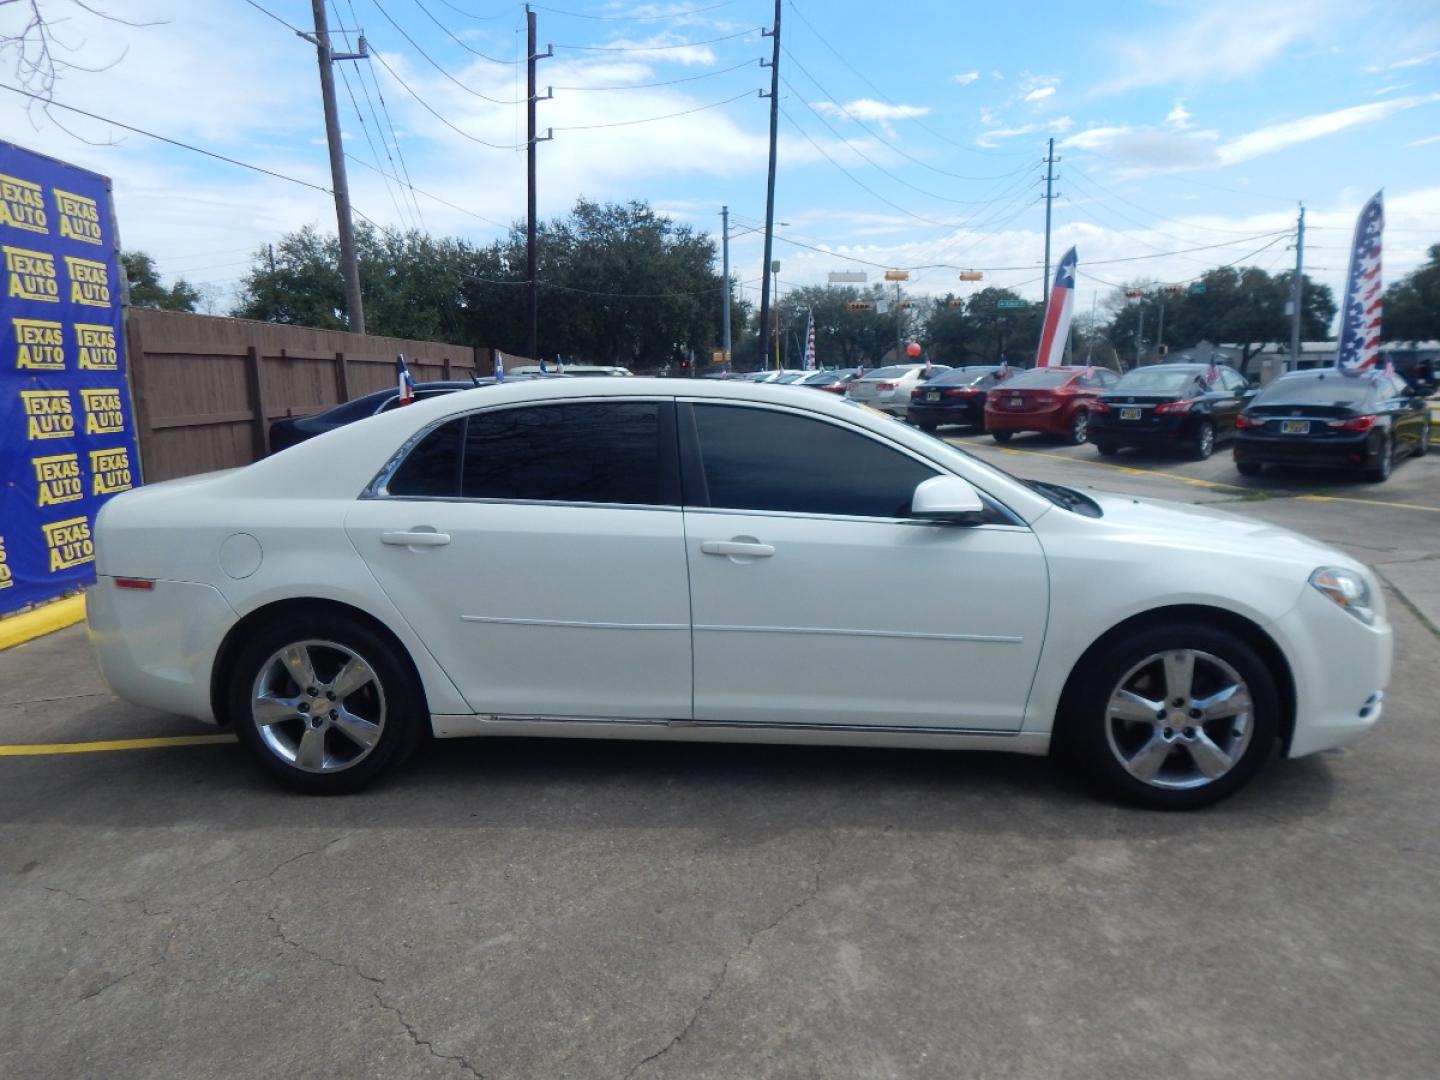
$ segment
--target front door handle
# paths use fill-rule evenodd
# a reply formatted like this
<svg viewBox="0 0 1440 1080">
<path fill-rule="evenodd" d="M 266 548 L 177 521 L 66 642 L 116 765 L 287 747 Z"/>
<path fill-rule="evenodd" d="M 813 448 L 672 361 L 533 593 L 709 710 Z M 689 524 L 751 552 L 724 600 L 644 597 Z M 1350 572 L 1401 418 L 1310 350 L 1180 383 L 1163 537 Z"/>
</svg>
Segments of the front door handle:
<svg viewBox="0 0 1440 1080">
<path fill-rule="evenodd" d="M 772 545 L 756 542 L 731 540 L 727 541 L 715 540 L 708 540 L 701 543 L 701 551 L 706 554 L 721 556 L 760 557 L 769 557 L 775 555 L 775 549 Z"/>
<path fill-rule="evenodd" d="M 381 534 L 381 542 L 388 545 L 411 547 L 432 547 L 450 544 L 451 535 L 430 529 L 417 529 L 409 531 L 386 531 Z"/>
</svg>

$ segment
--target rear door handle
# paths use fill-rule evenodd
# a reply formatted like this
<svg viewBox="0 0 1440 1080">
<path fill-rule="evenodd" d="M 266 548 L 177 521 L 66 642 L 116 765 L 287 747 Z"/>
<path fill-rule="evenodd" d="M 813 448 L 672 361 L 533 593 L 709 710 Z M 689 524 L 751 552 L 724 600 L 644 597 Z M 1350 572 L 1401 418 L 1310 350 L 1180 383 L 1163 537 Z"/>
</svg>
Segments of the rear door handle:
<svg viewBox="0 0 1440 1080">
<path fill-rule="evenodd" d="M 450 543 L 451 535 L 430 529 L 418 529 L 410 531 L 386 531 L 381 534 L 381 542 L 388 545 L 412 547 L 429 547 L 442 546 Z"/>
<path fill-rule="evenodd" d="M 775 555 L 775 549 L 772 545 L 756 542 L 710 540 L 701 542 L 702 553 L 720 556 L 764 557 L 769 557 Z"/>
</svg>

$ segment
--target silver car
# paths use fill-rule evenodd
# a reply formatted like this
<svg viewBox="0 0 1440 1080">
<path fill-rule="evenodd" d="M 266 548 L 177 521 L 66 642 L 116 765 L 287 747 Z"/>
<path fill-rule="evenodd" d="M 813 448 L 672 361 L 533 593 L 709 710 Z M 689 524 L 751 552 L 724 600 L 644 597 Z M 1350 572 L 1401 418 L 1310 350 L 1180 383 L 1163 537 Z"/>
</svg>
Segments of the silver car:
<svg viewBox="0 0 1440 1080">
<path fill-rule="evenodd" d="M 928 373 L 925 364 L 900 364 L 886 367 L 867 372 L 850 383 L 847 389 L 847 396 L 858 402 L 902 418 L 906 418 L 912 389 L 921 382 L 933 376 L 951 370 L 947 365 L 930 365 Z"/>
</svg>

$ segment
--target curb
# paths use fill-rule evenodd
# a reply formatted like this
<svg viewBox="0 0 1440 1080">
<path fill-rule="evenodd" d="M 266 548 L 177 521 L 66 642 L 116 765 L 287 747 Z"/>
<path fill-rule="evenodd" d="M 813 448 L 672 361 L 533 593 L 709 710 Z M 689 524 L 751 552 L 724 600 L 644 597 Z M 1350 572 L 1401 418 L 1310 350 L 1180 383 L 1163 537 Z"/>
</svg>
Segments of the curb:
<svg viewBox="0 0 1440 1080">
<path fill-rule="evenodd" d="M 85 599 L 83 594 L 77 594 L 0 620 L 0 650 L 4 650 L 76 624 L 85 619 Z"/>
</svg>

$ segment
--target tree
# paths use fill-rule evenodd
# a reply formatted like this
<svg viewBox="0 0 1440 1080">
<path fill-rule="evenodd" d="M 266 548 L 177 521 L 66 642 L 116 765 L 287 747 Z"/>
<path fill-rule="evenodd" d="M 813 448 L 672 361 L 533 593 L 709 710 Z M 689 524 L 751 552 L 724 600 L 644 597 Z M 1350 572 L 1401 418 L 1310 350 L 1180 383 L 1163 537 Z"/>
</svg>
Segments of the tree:
<svg viewBox="0 0 1440 1080">
<path fill-rule="evenodd" d="M 1429 247 L 1429 262 L 1386 289 L 1382 311 L 1382 335 L 1385 340 L 1415 342 L 1440 339 L 1440 243 Z"/>
<path fill-rule="evenodd" d="M 834 367 L 875 366 L 887 350 L 893 348 L 895 340 L 894 312 L 884 311 L 884 289 L 877 284 L 862 289 L 852 286 L 821 285 L 797 288 L 783 294 L 778 301 L 782 333 L 794 332 L 802 340 L 808 314 L 813 312 L 815 320 L 817 366 Z M 871 304 L 870 310 L 851 310 L 847 305 L 860 302 Z"/>
<path fill-rule="evenodd" d="M 201 298 L 201 291 L 180 277 L 167 289 L 161 285 L 158 271 L 152 258 L 144 252 L 121 252 L 120 261 L 129 285 L 130 302 L 132 306 L 178 311 L 193 312 Z"/>
</svg>

